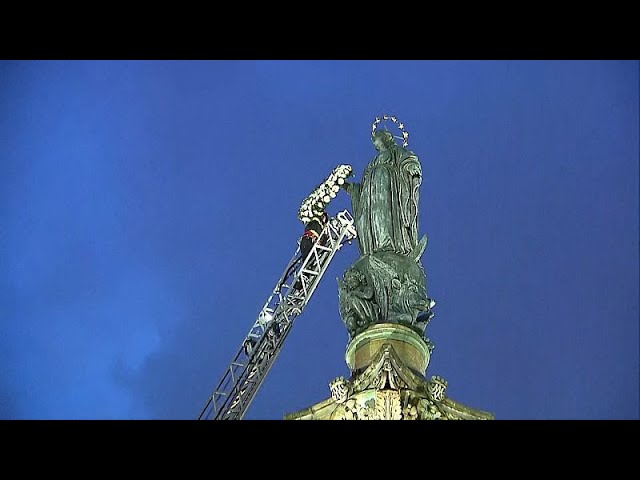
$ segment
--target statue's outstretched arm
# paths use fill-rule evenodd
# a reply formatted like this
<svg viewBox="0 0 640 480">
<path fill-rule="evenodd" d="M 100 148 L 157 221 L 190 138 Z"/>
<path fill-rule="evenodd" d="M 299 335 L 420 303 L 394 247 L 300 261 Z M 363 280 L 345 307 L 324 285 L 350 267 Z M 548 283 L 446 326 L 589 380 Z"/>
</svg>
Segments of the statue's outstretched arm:
<svg viewBox="0 0 640 480">
<path fill-rule="evenodd" d="M 349 195 L 353 196 L 357 196 L 360 190 L 360 184 L 355 182 L 344 182 L 341 186 Z"/>
</svg>

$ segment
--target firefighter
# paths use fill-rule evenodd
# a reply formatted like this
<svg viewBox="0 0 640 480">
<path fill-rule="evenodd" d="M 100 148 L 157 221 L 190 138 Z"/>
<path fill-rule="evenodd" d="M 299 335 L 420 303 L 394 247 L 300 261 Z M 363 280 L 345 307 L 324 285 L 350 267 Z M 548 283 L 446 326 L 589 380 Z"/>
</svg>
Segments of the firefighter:
<svg viewBox="0 0 640 480">
<path fill-rule="evenodd" d="M 299 263 L 302 264 L 309 254 L 313 246 L 319 239 L 322 231 L 328 222 L 330 218 L 325 210 L 319 215 L 313 217 L 305 226 L 305 230 L 299 242 L 301 256 L 293 263 L 292 268 Z M 297 290 L 302 287 L 300 278 L 298 279 L 293 288 Z M 307 266 L 312 268 L 313 260 L 311 260 Z"/>
<path fill-rule="evenodd" d="M 314 217 L 306 224 L 304 232 L 299 243 L 300 244 L 301 258 L 303 260 L 307 257 L 316 241 L 318 240 L 321 233 L 329 219 L 327 212 L 323 211 L 321 215 Z"/>
</svg>

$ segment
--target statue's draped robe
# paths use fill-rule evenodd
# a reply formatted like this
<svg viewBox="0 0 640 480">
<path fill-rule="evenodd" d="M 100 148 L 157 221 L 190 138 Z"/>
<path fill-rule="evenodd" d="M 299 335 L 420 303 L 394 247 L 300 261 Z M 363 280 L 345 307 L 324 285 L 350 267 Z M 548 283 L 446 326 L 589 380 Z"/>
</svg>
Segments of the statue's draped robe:
<svg viewBox="0 0 640 480">
<path fill-rule="evenodd" d="M 350 184 L 350 191 L 360 250 L 362 255 L 383 251 L 392 251 L 402 255 L 409 255 L 418 243 L 418 213 L 419 189 L 422 179 L 422 174 L 419 159 L 414 153 L 396 145 L 387 150 L 380 151 L 367 167 L 361 184 Z"/>
</svg>

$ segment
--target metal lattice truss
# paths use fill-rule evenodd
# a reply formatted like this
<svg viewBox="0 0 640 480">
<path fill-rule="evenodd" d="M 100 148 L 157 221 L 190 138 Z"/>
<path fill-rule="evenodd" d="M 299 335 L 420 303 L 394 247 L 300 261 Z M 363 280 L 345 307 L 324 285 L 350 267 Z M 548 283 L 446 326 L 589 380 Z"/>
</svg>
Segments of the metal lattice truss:
<svg viewBox="0 0 640 480">
<path fill-rule="evenodd" d="M 307 257 L 301 259 L 299 246 L 271 294 L 266 302 L 236 355 L 224 374 L 217 388 L 209 398 L 199 417 L 200 420 L 241 420 L 274 363 L 292 327 L 294 321 L 307 305 L 335 254 L 345 243 L 349 243 L 357 237 L 353 217 L 345 209 L 329 220 Z"/>
</svg>

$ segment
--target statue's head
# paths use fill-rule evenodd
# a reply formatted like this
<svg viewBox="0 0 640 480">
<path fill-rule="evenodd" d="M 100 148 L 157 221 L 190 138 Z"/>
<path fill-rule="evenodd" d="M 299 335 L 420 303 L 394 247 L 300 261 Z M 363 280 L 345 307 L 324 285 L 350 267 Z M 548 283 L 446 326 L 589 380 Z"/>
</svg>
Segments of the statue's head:
<svg viewBox="0 0 640 480">
<path fill-rule="evenodd" d="M 373 133 L 372 138 L 373 143 L 377 151 L 379 151 L 388 149 L 396 145 L 396 143 L 392 133 L 386 130 L 378 130 Z"/>
<path fill-rule="evenodd" d="M 359 271 L 353 268 L 349 268 L 344 274 L 344 283 L 346 287 L 352 290 L 365 283 L 364 275 Z"/>
<path fill-rule="evenodd" d="M 402 139 L 402 147 L 408 147 L 408 139 L 409 133 L 406 131 L 404 123 L 400 122 L 396 116 L 388 115 L 384 115 L 381 117 L 376 117 L 372 125 L 372 140 L 378 151 L 392 147 L 397 145 L 395 138 Z M 378 127 L 381 122 L 386 122 L 390 121 L 394 123 L 402 133 L 402 137 L 395 137 L 388 131 L 382 129 L 378 130 Z"/>
</svg>

